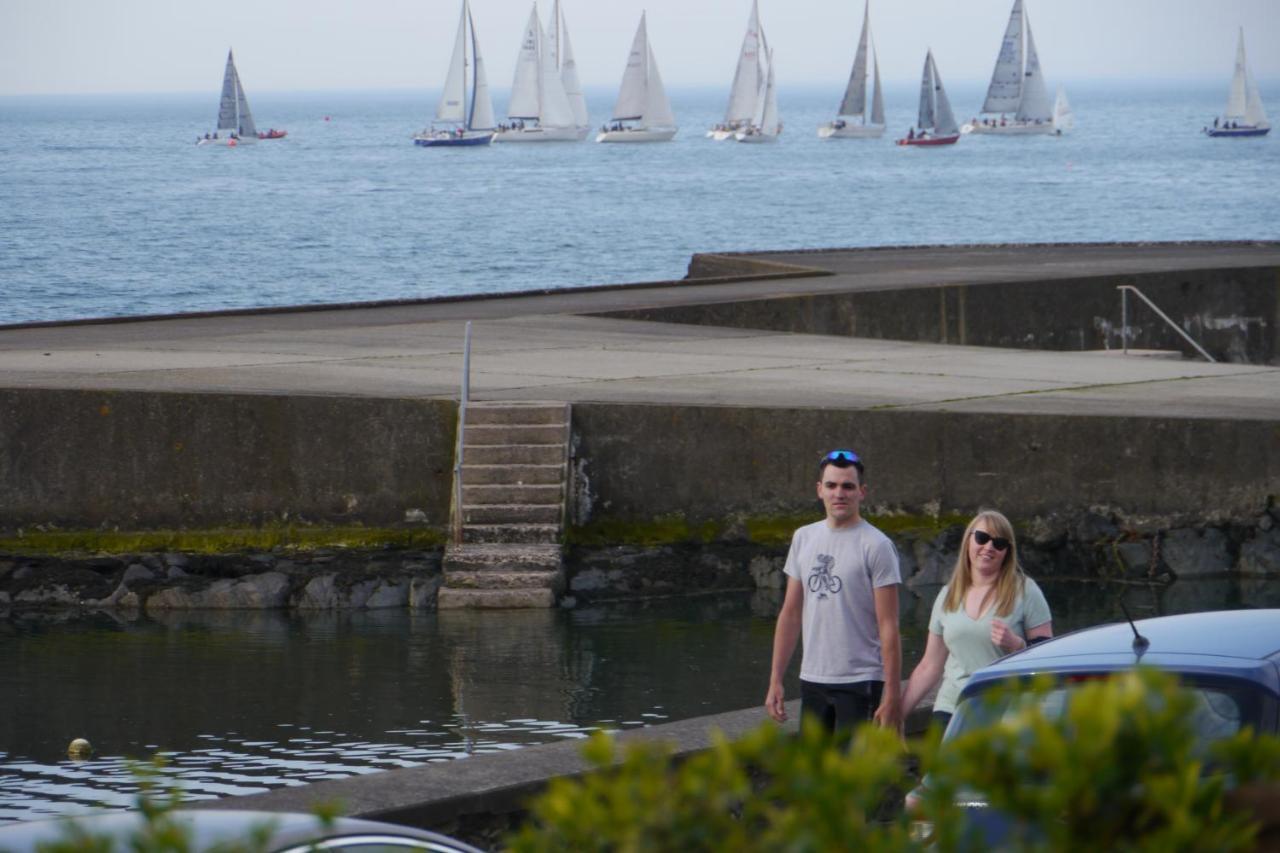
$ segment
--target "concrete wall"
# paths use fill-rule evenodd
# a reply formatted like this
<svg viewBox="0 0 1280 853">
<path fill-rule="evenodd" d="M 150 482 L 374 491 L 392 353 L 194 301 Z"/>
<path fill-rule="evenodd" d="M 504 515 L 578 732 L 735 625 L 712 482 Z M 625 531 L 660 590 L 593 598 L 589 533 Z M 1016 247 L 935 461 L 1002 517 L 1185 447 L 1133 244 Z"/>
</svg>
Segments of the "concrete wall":
<svg viewBox="0 0 1280 853">
<path fill-rule="evenodd" d="M 575 516 L 580 524 L 650 520 L 665 513 L 684 515 L 693 523 L 735 516 L 764 516 L 817 511 L 815 465 L 823 451 L 852 447 L 868 461 L 869 505 L 881 511 L 967 514 L 982 506 L 997 506 L 1016 519 L 1094 505 L 1121 507 L 1128 513 L 1191 518 L 1251 518 L 1267 506 L 1268 496 L 1280 492 L 1280 430 L 1270 422 L 1098 417 L 1026 416 L 915 411 L 771 410 L 713 407 L 575 404 L 572 425 L 577 442 Z"/>
<path fill-rule="evenodd" d="M 608 315 L 624 318 L 820 334 L 1048 350 L 1121 349 L 1122 344 L 1119 284 L 1136 285 L 1217 359 L 1239 363 L 1280 364 L 1280 272 L 1272 267 L 1147 273 L 1143 274 L 792 296 L 753 301 L 615 312 Z M 1148 307 L 1129 296 L 1130 347 L 1180 350 L 1195 358 L 1197 353 Z M 690 267 L 691 275 L 722 275 L 722 268 L 746 270 L 753 262 L 742 258 L 737 266 L 717 256 L 701 260 L 696 256 Z"/>
<path fill-rule="evenodd" d="M 218 526 L 289 521 L 328 524 L 384 525 L 404 521 L 406 509 L 420 509 L 427 525 L 447 526 L 457 407 L 452 402 L 324 397 L 0 389 L 0 530 L 41 523 L 76 528 L 114 527 L 137 528 Z"/>
</svg>

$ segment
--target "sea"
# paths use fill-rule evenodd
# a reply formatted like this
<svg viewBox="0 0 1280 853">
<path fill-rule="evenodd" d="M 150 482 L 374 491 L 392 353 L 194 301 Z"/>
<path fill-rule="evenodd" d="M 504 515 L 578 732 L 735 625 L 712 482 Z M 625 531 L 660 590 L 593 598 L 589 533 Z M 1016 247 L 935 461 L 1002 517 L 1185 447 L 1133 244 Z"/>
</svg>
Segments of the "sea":
<svg viewBox="0 0 1280 853">
<path fill-rule="evenodd" d="M 258 127 L 286 129 L 288 138 L 232 148 L 194 145 L 215 123 L 218 94 L 0 97 L 0 324 L 276 306 L 491 294 L 682 278 L 694 252 L 984 243 L 1275 239 L 1280 236 L 1280 132 L 1260 139 L 1210 139 L 1199 132 L 1225 104 L 1226 83 L 1067 83 L 1076 127 L 1059 138 L 968 136 L 948 148 L 903 148 L 892 144 L 915 120 L 917 86 L 887 87 L 888 132 L 880 140 L 821 140 L 815 129 L 831 118 L 841 93 L 833 88 L 780 88 L 781 138 L 771 146 L 714 142 L 703 135 L 723 115 L 725 90 L 671 90 L 680 133 L 667 144 L 602 145 L 591 142 L 439 150 L 414 147 L 410 137 L 429 122 L 437 92 L 248 93 Z M 962 124 L 978 111 L 984 85 L 962 83 L 947 89 Z M 594 125 L 609 117 L 614 92 L 587 90 Z M 505 93 L 497 93 L 497 114 L 504 115 Z"/>
</svg>

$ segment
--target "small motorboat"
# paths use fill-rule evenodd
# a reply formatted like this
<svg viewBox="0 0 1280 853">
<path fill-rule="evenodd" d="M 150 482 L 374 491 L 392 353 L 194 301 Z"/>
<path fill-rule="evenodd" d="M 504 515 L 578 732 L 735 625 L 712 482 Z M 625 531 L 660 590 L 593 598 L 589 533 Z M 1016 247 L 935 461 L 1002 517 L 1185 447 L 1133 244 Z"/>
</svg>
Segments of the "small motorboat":
<svg viewBox="0 0 1280 853">
<path fill-rule="evenodd" d="M 287 131 L 271 128 L 264 132 L 260 130 L 257 135 L 259 139 L 263 140 L 272 139 L 281 139 L 287 137 Z"/>
</svg>

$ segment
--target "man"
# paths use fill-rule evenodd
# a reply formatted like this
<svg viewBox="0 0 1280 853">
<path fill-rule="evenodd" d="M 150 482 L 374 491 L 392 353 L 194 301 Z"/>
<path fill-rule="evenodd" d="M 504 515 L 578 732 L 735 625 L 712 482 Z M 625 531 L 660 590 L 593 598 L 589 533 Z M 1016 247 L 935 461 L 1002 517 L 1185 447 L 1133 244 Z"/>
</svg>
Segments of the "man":
<svg viewBox="0 0 1280 853">
<path fill-rule="evenodd" d="M 766 710 L 775 721 L 785 721 L 783 681 L 797 642 L 803 633 L 801 693 L 803 715 L 814 715 L 830 732 L 873 719 L 883 727 L 900 727 L 901 644 L 898 623 L 898 587 L 901 582 L 897 551 L 889 538 L 861 517 L 860 507 L 867 494 L 864 464 L 853 451 L 835 450 L 825 456 L 819 464 L 818 496 L 825 506 L 826 518 L 795 531 L 784 569 L 787 579 L 785 598 L 776 625 Z"/>
</svg>

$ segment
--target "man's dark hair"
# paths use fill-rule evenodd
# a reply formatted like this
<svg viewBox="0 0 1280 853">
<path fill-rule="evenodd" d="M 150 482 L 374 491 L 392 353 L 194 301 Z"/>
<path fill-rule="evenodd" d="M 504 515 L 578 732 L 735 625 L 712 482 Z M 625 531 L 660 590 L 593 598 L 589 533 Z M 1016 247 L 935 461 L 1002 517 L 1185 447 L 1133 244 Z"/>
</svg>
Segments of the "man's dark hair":
<svg viewBox="0 0 1280 853">
<path fill-rule="evenodd" d="M 820 483 L 827 466 L 836 467 L 842 469 L 853 467 L 858 471 L 858 481 L 859 485 L 865 483 L 865 467 L 863 462 L 859 459 L 852 461 L 845 459 L 833 459 L 825 455 L 818 465 L 818 478 Z"/>
</svg>

